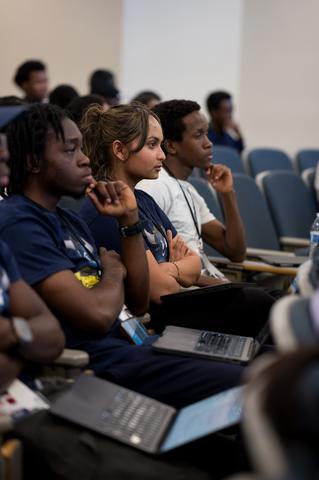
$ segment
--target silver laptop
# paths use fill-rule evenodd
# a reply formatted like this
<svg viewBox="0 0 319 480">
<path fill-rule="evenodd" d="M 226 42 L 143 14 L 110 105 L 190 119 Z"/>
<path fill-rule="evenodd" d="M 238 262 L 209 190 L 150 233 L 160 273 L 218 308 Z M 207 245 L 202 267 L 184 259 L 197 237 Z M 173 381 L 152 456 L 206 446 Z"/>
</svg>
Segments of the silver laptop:
<svg viewBox="0 0 319 480">
<path fill-rule="evenodd" d="M 63 393 L 53 404 L 51 411 L 53 414 L 134 447 L 149 453 L 158 454 L 165 452 L 238 423 L 242 416 L 242 405 L 243 387 L 236 387 L 190 405 L 178 411 L 172 407 L 145 396 L 93 376 L 81 375 L 67 392 Z"/>
<path fill-rule="evenodd" d="M 153 349 L 160 352 L 201 357 L 208 359 L 246 364 L 253 359 L 260 348 L 260 342 L 253 338 L 215 332 L 197 330 L 173 326 L 167 326 L 161 335 L 152 345 Z"/>
</svg>

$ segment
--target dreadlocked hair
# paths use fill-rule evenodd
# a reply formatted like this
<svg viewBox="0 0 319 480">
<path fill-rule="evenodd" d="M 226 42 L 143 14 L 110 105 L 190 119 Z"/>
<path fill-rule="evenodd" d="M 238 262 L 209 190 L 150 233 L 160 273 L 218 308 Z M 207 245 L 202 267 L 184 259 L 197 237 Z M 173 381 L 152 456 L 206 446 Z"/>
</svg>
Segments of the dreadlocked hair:
<svg viewBox="0 0 319 480">
<path fill-rule="evenodd" d="M 139 152 L 145 144 L 147 138 L 149 127 L 149 117 L 152 116 L 160 123 L 157 115 L 144 105 L 134 102 L 127 105 L 117 105 L 104 112 L 102 106 L 95 105 L 90 107 L 83 116 L 80 126 L 83 136 L 83 149 L 85 154 L 90 158 L 92 171 L 96 180 L 113 179 L 114 161 L 112 146 L 113 142 L 117 140 L 127 147 L 128 155 Z M 134 150 L 129 148 L 130 143 L 138 138 L 138 145 Z"/>
<path fill-rule="evenodd" d="M 22 193 L 29 172 L 38 167 L 46 146 L 49 133 L 53 133 L 57 139 L 62 139 L 64 142 L 64 134 L 62 122 L 66 115 L 59 107 L 48 104 L 35 104 L 18 119 L 9 125 L 6 130 L 10 157 L 9 165 L 11 170 L 10 181 L 5 193 L 7 195 L 11 193 Z"/>
</svg>

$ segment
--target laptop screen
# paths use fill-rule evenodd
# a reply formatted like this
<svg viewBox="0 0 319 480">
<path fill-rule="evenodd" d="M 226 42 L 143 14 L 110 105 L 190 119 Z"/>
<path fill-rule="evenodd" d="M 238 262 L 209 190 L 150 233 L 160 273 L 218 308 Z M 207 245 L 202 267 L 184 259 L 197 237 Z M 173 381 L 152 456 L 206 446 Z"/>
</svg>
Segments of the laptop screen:
<svg viewBox="0 0 319 480">
<path fill-rule="evenodd" d="M 243 391 L 244 387 L 236 387 L 190 405 L 180 410 L 160 450 L 162 452 L 172 449 L 214 432 L 228 427 L 239 422 L 242 416 Z"/>
</svg>

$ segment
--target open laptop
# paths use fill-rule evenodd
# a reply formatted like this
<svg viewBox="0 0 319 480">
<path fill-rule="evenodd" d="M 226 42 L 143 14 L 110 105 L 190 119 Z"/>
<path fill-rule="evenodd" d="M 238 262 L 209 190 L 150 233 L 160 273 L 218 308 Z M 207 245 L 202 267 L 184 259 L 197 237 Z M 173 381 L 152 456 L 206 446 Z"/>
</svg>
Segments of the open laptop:
<svg viewBox="0 0 319 480">
<path fill-rule="evenodd" d="M 207 359 L 245 364 L 251 361 L 255 356 L 259 350 L 264 339 L 259 340 L 254 338 L 222 333 L 198 330 L 168 325 L 159 338 L 152 344 L 152 348 L 158 352 L 191 356 L 200 357 Z"/>
<path fill-rule="evenodd" d="M 256 339 L 249 337 L 242 336 L 217 332 L 196 330 L 177 326 L 167 326 L 159 338 L 152 344 L 152 348 L 158 352 L 200 357 L 234 363 L 246 364 L 252 360 L 258 352 L 261 346 L 265 341 L 269 334 L 269 325 L 268 321 L 264 328 L 257 335 Z M 131 316 L 121 321 L 121 330 L 130 341 L 136 345 L 142 345 L 150 336 L 144 325 L 138 317 Z"/>
<path fill-rule="evenodd" d="M 242 405 L 243 387 L 237 387 L 220 393 L 188 406 L 178 411 L 172 407 L 145 396 L 93 376 L 81 375 L 67 392 L 63 393 L 53 404 L 51 412 L 58 416 L 146 452 L 154 454 L 160 454 L 215 432 L 226 428 L 239 422 L 242 416 Z"/>
<path fill-rule="evenodd" d="M 176 293 L 161 296 L 161 299 L 164 304 L 175 303 L 177 301 L 181 301 L 197 299 L 201 301 L 206 297 L 210 297 L 211 294 L 221 294 L 219 293 L 250 287 L 258 287 L 258 285 L 254 283 L 242 282 L 229 282 L 216 285 L 210 285 L 205 287 L 185 289 L 180 291 Z"/>
</svg>

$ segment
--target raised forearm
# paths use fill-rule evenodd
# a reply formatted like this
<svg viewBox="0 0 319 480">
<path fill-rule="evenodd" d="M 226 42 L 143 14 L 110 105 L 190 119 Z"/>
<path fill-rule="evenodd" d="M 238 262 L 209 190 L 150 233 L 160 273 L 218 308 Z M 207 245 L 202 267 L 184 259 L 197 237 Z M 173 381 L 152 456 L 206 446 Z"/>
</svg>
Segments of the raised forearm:
<svg viewBox="0 0 319 480">
<path fill-rule="evenodd" d="M 144 243 L 142 233 L 140 233 L 128 237 L 124 237 L 121 239 L 122 247 L 122 253 L 121 257 L 127 271 L 127 274 L 125 280 L 125 302 L 130 311 L 136 315 L 143 315 L 148 309 L 150 296 L 149 279 L 149 272 Z M 137 212 L 136 215 L 129 218 L 123 218 L 119 219 L 119 224 L 122 226 L 130 226 L 136 224 L 138 220 Z"/>
<path fill-rule="evenodd" d="M 92 312 L 93 322 L 92 327 L 98 331 L 105 332 L 109 330 L 118 317 L 124 303 L 124 289 L 123 274 L 117 271 L 111 271 L 113 270 L 104 272 L 99 283 L 88 292 L 91 298 L 93 314 Z"/>
</svg>

